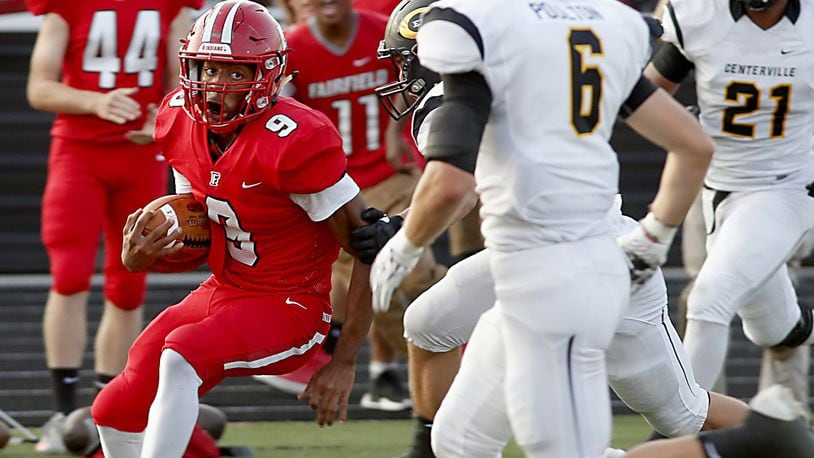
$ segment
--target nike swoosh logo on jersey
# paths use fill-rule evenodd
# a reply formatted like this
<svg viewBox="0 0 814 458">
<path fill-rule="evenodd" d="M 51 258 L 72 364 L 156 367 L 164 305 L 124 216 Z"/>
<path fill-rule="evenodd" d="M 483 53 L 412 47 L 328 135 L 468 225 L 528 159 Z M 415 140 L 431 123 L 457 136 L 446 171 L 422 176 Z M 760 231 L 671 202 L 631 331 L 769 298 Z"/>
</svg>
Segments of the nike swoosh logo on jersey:
<svg viewBox="0 0 814 458">
<path fill-rule="evenodd" d="M 287 297 L 285 301 L 286 304 L 291 305 L 296 305 L 302 308 L 303 309 L 307 310 L 307 308 L 302 304 L 298 302 L 291 300 L 290 297 Z"/>
<path fill-rule="evenodd" d="M 361 67 L 367 63 L 371 60 L 371 57 L 366 57 L 364 58 L 356 59 L 352 61 L 353 66 L 357 67 Z"/>
<path fill-rule="evenodd" d="M 794 51 L 795 50 L 791 50 L 781 49 L 780 52 L 783 55 L 789 54 L 790 53 Z"/>
<path fill-rule="evenodd" d="M 262 182 L 253 183 L 251 184 L 247 184 L 244 180 L 242 183 L 242 188 L 244 189 L 248 189 L 256 187 L 262 184 Z"/>
<path fill-rule="evenodd" d="M 64 377 L 61 381 L 65 384 L 73 384 L 77 383 L 80 379 L 79 377 Z"/>
</svg>

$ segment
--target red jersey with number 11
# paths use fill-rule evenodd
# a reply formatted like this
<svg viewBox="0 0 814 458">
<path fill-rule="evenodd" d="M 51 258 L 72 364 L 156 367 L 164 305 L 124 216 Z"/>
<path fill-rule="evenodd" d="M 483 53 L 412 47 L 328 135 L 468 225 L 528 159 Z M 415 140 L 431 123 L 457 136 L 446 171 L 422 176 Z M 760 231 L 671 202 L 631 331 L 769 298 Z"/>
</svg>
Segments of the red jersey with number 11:
<svg viewBox="0 0 814 458">
<path fill-rule="evenodd" d="M 385 158 L 385 129 L 391 118 L 381 107 L 374 89 L 391 81 L 393 77 L 393 68 L 388 60 L 377 60 L 377 48 L 384 34 L 387 18 L 375 13 L 359 11 L 354 13 L 355 25 L 351 36 L 343 49 L 338 49 L 320 36 L 314 19 L 286 31 L 289 49 L 287 70 L 300 72 L 291 83 L 295 89 L 294 97 L 303 103 L 327 115 L 338 129 L 342 137 L 345 152 L 348 156 L 348 172 L 363 189 L 378 183 L 396 172 Z"/>
<path fill-rule="evenodd" d="M 166 41 L 171 23 L 183 7 L 200 8 L 203 0 L 143 0 L 139 1 L 99 0 L 68 1 L 64 0 L 27 0 L 28 7 L 34 15 L 55 13 L 68 23 L 70 34 L 62 69 L 62 82 L 68 86 L 83 90 L 105 92 L 119 88 L 139 88 L 138 92 L 131 96 L 142 105 L 142 112 L 146 113 L 146 105 L 150 103 L 159 104 L 165 93 L 165 76 L 168 45 Z M 141 128 L 145 121 L 145 117 L 120 125 L 103 120 L 94 115 L 58 114 L 51 132 L 53 136 L 101 143 L 125 141 L 124 133 Z"/>
</svg>

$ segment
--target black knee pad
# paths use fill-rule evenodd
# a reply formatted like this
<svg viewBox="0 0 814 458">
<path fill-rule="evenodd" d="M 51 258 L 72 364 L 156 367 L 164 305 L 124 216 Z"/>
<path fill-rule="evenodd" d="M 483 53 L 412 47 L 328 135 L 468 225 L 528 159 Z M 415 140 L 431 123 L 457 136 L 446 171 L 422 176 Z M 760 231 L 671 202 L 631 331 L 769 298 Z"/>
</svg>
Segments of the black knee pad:
<svg viewBox="0 0 814 458">
<path fill-rule="evenodd" d="M 780 347 L 793 348 L 800 346 L 808 339 L 811 334 L 814 324 L 814 320 L 812 320 L 812 307 L 806 304 L 798 303 L 801 311 L 801 316 L 799 321 L 791 330 L 787 336 L 778 344 L 773 347 L 774 348 Z"/>
</svg>

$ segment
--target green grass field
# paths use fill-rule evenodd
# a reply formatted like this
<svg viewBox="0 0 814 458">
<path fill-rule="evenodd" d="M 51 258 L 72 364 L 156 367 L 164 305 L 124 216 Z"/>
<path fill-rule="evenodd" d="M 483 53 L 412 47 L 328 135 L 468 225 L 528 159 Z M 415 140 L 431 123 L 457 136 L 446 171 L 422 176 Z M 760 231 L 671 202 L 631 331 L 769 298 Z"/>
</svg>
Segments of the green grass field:
<svg viewBox="0 0 814 458">
<path fill-rule="evenodd" d="M 252 448 L 257 458 L 395 458 L 406 450 L 411 440 L 413 422 L 408 420 L 363 421 L 357 420 L 323 429 L 310 422 L 281 422 L 231 423 L 227 426 L 225 436 L 220 440 L 220 445 L 245 445 Z M 613 446 L 620 448 L 627 448 L 644 440 L 650 430 L 640 416 L 627 415 L 614 417 Z M 2 458 L 10 457 L 29 458 L 41 456 L 34 452 L 32 444 L 10 444 L 0 452 Z M 504 458 L 519 458 L 523 455 L 515 444 L 511 444 L 504 454 Z M 72 455 L 46 455 L 52 457 L 69 457 Z"/>
</svg>

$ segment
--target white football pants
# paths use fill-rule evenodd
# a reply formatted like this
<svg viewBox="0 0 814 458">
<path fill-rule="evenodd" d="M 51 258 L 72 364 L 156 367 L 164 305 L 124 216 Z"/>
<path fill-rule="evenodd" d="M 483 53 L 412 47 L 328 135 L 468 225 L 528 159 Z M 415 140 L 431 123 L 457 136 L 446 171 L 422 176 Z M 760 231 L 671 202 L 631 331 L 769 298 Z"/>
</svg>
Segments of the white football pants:
<svg viewBox="0 0 814 458">
<path fill-rule="evenodd" d="M 659 271 L 630 296 L 630 303 L 606 353 L 606 360 L 609 382 L 616 393 L 631 409 L 643 415 L 656 430 L 669 437 L 692 434 L 700 430 L 707 416 L 709 401 L 707 394 L 695 381 L 688 359 L 667 314 L 667 293 L 663 277 Z M 418 347 L 431 352 L 444 352 L 469 341 L 479 316 L 491 307 L 495 299 L 494 286 L 488 266 L 488 249 L 459 262 L 451 268 L 447 276 L 412 303 L 405 313 L 405 337 Z M 504 402 L 489 393 L 502 388 L 502 378 L 494 379 L 497 368 L 479 372 L 480 383 L 460 395 L 459 407 L 445 406 L 448 411 L 456 412 L 450 423 L 436 417 L 433 428 L 444 446 L 460 451 L 460 456 L 485 457 L 498 456 L 510 434 L 504 434 L 503 422 L 482 419 L 480 411 L 503 411 Z M 466 350 L 467 358 L 489 359 L 488 354 L 497 350 L 493 347 L 475 349 L 471 344 Z M 445 404 L 454 402 L 448 394 Z M 634 225 L 633 219 L 620 217 Z M 485 352 L 488 356 L 477 356 Z"/>
<path fill-rule="evenodd" d="M 462 442 L 465 447 L 471 435 L 450 437 L 448 428 L 473 426 L 475 419 L 459 412 L 456 406 L 463 402 L 485 417 L 476 421 L 498 426 L 505 420 L 498 409 L 488 413 L 490 403 L 500 396 L 487 396 L 480 404 L 472 401 L 483 396 L 485 383 L 492 385 L 493 393 L 502 393 L 506 403 L 506 412 L 516 439 L 527 456 L 600 457 L 610 441 L 610 407 L 607 393 L 604 354 L 628 300 L 629 278 L 626 262 L 613 237 L 602 236 L 569 243 L 558 243 L 531 250 L 507 253 L 491 251 L 488 257 L 495 281 L 499 327 L 492 339 L 500 340 L 479 345 L 471 341 L 464 358 L 465 368 L 457 376 L 435 419 L 433 437 L 434 450 L 439 458 L 484 456 L 477 451 L 458 447 Z M 501 344 L 504 351 L 488 353 Z M 505 440 L 497 430 L 497 443 Z"/>
<path fill-rule="evenodd" d="M 745 334 L 754 343 L 766 347 L 780 343 L 799 320 L 800 314 L 795 292 L 785 265 L 814 223 L 814 198 L 809 197 L 804 189 L 778 189 L 744 192 L 732 192 L 713 210 L 713 200 L 717 192 L 705 189 L 702 196 L 705 221 L 707 228 L 707 256 L 688 299 L 687 330 L 684 342 L 701 387 L 710 387 L 717 377 L 725 360 L 729 324 L 736 313 L 741 317 Z"/>
</svg>

